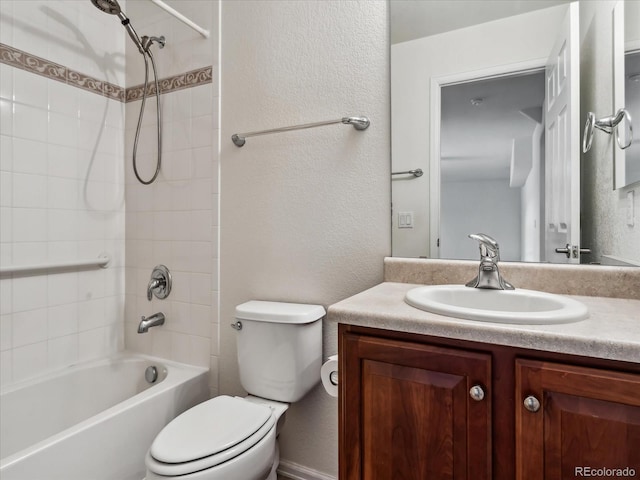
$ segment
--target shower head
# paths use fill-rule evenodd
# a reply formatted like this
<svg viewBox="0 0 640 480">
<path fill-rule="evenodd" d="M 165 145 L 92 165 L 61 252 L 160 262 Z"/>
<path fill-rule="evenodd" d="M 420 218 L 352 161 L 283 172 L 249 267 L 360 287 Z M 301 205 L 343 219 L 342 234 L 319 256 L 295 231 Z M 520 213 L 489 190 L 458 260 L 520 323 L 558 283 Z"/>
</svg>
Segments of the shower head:
<svg viewBox="0 0 640 480">
<path fill-rule="evenodd" d="M 117 0 L 91 0 L 91 3 L 97 8 L 103 12 L 113 15 L 117 15 L 123 25 L 140 52 L 144 56 L 145 50 L 139 37 L 133 28 L 128 17 L 123 12 Z"/>
<path fill-rule="evenodd" d="M 120 6 L 116 0 L 91 0 L 91 1 L 95 7 L 104 12 L 113 15 L 119 15 L 122 11 Z"/>
</svg>

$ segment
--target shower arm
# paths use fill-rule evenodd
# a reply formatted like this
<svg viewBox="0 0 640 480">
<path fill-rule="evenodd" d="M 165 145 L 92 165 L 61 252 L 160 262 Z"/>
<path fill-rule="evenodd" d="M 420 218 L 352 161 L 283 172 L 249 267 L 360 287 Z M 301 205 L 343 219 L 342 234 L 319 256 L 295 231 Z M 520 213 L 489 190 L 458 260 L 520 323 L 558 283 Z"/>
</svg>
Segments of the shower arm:
<svg viewBox="0 0 640 480">
<path fill-rule="evenodd" d="M 157 43 L 160 49 L 165 48 L 165 37 L 163 36 L 158 37 L 154 36 L 146 36 L 146 35 L 141 38 L 141 44 L 143 49 L 151 56 L 151 53 L 149 49 L 153 43 Z"/>
</svg>

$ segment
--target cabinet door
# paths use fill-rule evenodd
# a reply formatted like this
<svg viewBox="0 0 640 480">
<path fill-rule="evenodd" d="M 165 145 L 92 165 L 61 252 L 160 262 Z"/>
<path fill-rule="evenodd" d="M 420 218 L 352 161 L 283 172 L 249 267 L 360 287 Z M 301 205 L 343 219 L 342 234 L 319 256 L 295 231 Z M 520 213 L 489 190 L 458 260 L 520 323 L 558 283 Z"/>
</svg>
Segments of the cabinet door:
<svg viewBox="0 0 640 480">
<path fill-rule="evenodd" d="M 491 357 L 485 354 L 345 333 L 341 341 L 340 415 L 340 480 L 346 480 L 481 479 L 491 480 Z M 484 399 L 471 399 L 470 390 L 476 385 L 482 388 Z"/>
<path fill-rule="evenodd" d="M 602 478 L 633 477 L 640 474 L 640 375 L 527 360 L 516 360 L 516 458 L 517 480 L 564 480 L 573 478 L 590 477 Z M 539 404 L 530 399 L 528 410 L 524 402 L 528 396 L 535 397 Z"/>
</svg>

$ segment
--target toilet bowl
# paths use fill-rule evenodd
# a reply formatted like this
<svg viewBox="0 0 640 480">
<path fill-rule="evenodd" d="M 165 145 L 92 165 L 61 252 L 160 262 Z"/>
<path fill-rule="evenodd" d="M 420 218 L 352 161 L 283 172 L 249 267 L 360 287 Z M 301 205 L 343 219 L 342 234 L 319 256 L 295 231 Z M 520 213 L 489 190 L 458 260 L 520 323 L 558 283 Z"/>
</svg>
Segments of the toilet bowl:
<svg viewBox="0 0 640 480">
<path fill-rule="evenodd" d="M 270 401 L 253 397 L 218 396 L 200 404 L 185 412 L 168 424 L 155 439 L 145 458 L 147 469 L 146 480 L 158 480 L 178 477 L 185 480 L 259 480 L 275 478 L 277 459 L 276 435 L 280 419 L 288 407 L 285 403 Z"/>
<path fill-rule="evenodd" d="M 157 436 L 146 455 L 147 480 L 275 480 L 279 459 L 277 436 L 289 403 L 297 401 L 319 382 L 322 350 L 322 322 L 325 312 L 323 306 L 274 302 L 250 301 L 236 307 L 236 322 L 231 325 L 237 332 L 236 338 L 241 386 L 250 394 L 245 398 L 223 395 L 213 398 L 194 407 L 175 418 Z"/>
</svg>

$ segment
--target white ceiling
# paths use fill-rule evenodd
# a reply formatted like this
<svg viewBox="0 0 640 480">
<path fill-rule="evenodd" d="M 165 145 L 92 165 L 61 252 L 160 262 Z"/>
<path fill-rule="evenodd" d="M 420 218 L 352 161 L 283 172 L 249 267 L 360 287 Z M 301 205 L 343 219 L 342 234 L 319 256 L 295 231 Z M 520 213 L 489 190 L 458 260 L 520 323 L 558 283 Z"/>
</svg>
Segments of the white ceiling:
<svg viewBox="0 0 640 480">
<path fill-rule="evenodd" d="M 398 43 L 449 31 L 528 12 L 568 3 L 572 0 L 390 0 L 391 36 L 391 44 Z"/>
</svg>

